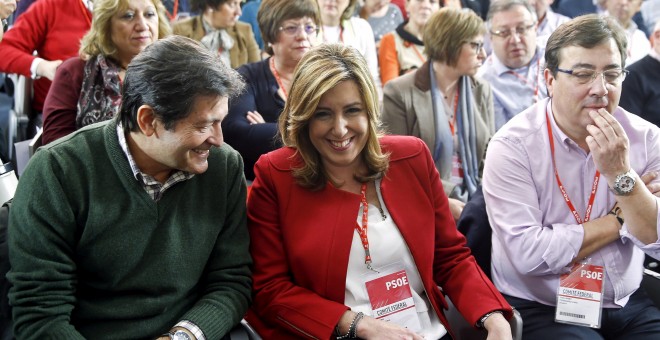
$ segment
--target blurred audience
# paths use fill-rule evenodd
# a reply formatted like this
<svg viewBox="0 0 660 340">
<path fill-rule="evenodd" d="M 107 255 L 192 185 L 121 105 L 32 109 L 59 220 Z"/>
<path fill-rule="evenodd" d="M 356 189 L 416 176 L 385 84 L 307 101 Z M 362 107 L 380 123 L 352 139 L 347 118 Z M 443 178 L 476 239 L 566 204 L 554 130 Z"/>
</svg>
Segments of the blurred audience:
<svg viewBox="0 0 660 340">
<path fill-rule="evenodd" d="M 159 0 L 95 0 L 94 17 L 90 31 L 84 36 L 81 42 L 80 56 L 69 59 L 58 68 L 55 79 L 46 99 L 43 112 L 44 126 L 42 137 L 43 144 L 47 144 L 84 126 L 101 121 L 110 119 L 117 114 L 121 103 L 121 88 L 127 66 L 134 57 L 155 40 L 165 37 L 172 32 L 163 6 Z"/>
<path fill-rule="evenodd" d="M 292 84 L 294 71 L 298 63 L 305 53 L 317 43 L 320 21 L 316 0 L 263 0 L 258 15 L 258 20 L 267 51 L 272 57 L 258 62 L 244 65 L 237 70 L 247 84 L 246 91 L 230 101 L 228 114 L 222 124 L 225 140 L 243 156 L 246 179 L 250 180 L 254 178 L 253 165 L 261 155 L 282 146 L 276 139 L 277 131 L 277 121 L 283 108 Z"/>
<path fill-rule="evenodd" d="M 261 0 L 253 0 L 249 1 L 242 6 L 242 13 L 239 18 L 239 20 L 250 25 L 254 34 L 255 39 L 260 49 L 263 51 L 264 45 L 258 23 L 257 18 L 258 11 L 261 4 Z"/>
<path fill-rule="evenodd" d="M 331 43 L 340 43 L 354 47 L 363 54 L 367 62 L 370 72 L 374 78 L 380 95 L 382 88 L 380 80 L 378 60 L 373 31 L 367 21 L 358 17 L 353 17 L 357 0 L 317 0 L 319 7 L 322 23 L 321 34 L 322 42 Z"/>
<path fill-rule="evenodd" d="M 493 52 L 487 59 L 479 72 L 479 76 L 490 83 L 494 98 L 495 125 L 497 130 L 514 116 L 540 100 L 547 97 L 547 91 L 542 72 L 544 61 L 543 57 L 544 47 L 537 45 L 536 15 L 532 7 L 524 0 L 497 0 L 491 3 L 488 19 L 488 25 Z"/>
<path fill-rule="evenodd" d="M 383 110 L 382 120 L 388 133 L 420 137 L 430 149 L 442 180 L 444 190 L 448 197 L 453 218 L 458 219 L 465 203 L 476 190 L 480 182 L 483 161 L 488 141 L 495 131 L 495 121 L 491 88 L 487 83 L 474 77 L 486 57 L 483 47 L 485 26 L 481 18 L 473 12 L 447 8 L 442 8 L 431 17 L 424 29 L 425 52 L 429 60 L 413 73 L 406 74 L 387 83 L 384 89 Z"/>
<path fill-rule="evenodd" d="M 92 0 L 38 0 L 24 13 L 18 18 L 11 30 L 7 31 L 0 45 L 0 72 L 15 73 L 35 79 L 32 106 L 33 110 L 29 129 L 33 129 L 34 125 L 40 125 L 39 116 L 43 109 L 44 102 L 57 68 L 63 61 L 76 55 L 80 47 L 80 40 L 89 29 L 91 25 L 92 16 L 91 12 Z"/>
<path fill-rule="evenodd" d="M 377 49 L 383 36 L 384 35 L 395 30 L 403 21 L 402 13 L 396 5 L 390 3 L 390 0 L 365 0 L 363 6 L 357 8 L 360 17 L 366 20 L 370 25 L 373 31 Z"/>
<path fill-rule="evenodd" d="M 652 35 L 653 47 L 648 55 L 628 67 L 629 74 L 623 82 L 620 106 L 629 111 L 660 127 L 660 22 L 657 22 Z"/>
<path fill-rule="evenodd" d="M 419 68 L 426 60 L 424 53 L 423 35 L 424 27 L 431 15 L 439 9 L 439 0 L 405 0 L 406 10 L 409 14 L 408 20 L 397 27 L 395 32 L 391 32 L 383 36 L 378 52 L 379 56 L 380 72 L 381 78 L 383 85 L 392 79 Z"/>
<path fill-rule="evenodd" d="M 476 264 L 453 222 L 439 177 L 428 149 L 420 139 L 404 136 L 382 136 L 379 130 L 379 105 L 376 89 L 363 57 L 356 49 L 338 44 L 323 44 L 305 55 L 296 70 L 290 100 L 280 118 L 280 133 L 286 146 L 262 156 L 255 166 L 256 176 L 248 202 L 248 225 L 253 260 L 253 303 L 246 317 L 264 339 L 451 339 L 453 335 L 442 307 L 447 295 L 470 325 L 486 329 L 491 339 L 512 339 L 511 329 L 505 318 L 511 316 L 511 309 Z M 397 279 L 406 284 L 388 289 L 385 283 Z"/>
<path fill-rule="evenodd" d="M 197 40 L 212 51 L 216 51 L 226 65 L 236 68 L 244 64 L 261 60 L 260 51 L 255 39 L 251 26 L 237 20 L 241 14 L 241 0 L 192 0 L 192 9 L 201 14 L 173 23 L 173 33 Z"/>
<path fill-rule="evenodd" d="M 554 12 L 550 6 L 555 0 L 528 0 L 528 2 L 535 10 L 537 21 L 537 27 L 536 31 L 538 37 L 548 36 L 561 24 L 570 20 L 570 18 Z"/>
<path fill-rule="evenodd" d="M 649 31 L 655 28 L 656 23 L 660 20 L 660 0 L 645 0 L 642 4 L 640 10 L 641 15 L 648 32 L 652 34 L 656 32 Z"/>
<path fill-rule="evenodd" d="M 162 2 L 165 8 L 168 19 L 172 22 L 189 17 L 191 14 L 192 9 L 191 6 L 191 2 L 195 0 L 163 0 Z"/>
<path fill-rule="evenodd" d="M 632 19 L 633 15 L 639 11 L 642 0 L 606 0 L 605 5 L 608 14 L 614 17 L 625 30 L 628 42 L 627 47 L 627 57 L 626 64 L 631 64 L 647 55 L 651 49 L 650 43 L 647 38 L 645 33 L 639 29 L 636 23 Z"/>
</svg>

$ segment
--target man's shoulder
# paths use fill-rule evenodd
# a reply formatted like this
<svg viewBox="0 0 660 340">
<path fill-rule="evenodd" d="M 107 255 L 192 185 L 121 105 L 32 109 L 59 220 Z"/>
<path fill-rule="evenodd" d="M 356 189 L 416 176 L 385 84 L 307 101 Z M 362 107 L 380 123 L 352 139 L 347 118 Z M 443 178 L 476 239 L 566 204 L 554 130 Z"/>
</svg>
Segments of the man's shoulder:
<svg viewBox="0 0 660 340">
<path fill-rule="evenodd" d="M 493 140 L 499 139 L 523 141 L 530 139 L 532 144 L 539 135 L 539 131 L 545 127 L 545 115 L 542 114 L 543 108 L 547 106 L 548 100 L 542 100 L 516 115 L 497 131 L 493 137 Z"/>
<path fill-rule="evenodd" d="M 615 110 L 613 115 L 622 126 L 629 138 L 631 145 L 639 139 L 634 137 L 639 137 L 651 135 L 656 136 L 660 136 L 660 128 L 652 123 L 651 123 L 638 115 L 630 112 L 621 107 L 617 107 Z"/>
</svg>

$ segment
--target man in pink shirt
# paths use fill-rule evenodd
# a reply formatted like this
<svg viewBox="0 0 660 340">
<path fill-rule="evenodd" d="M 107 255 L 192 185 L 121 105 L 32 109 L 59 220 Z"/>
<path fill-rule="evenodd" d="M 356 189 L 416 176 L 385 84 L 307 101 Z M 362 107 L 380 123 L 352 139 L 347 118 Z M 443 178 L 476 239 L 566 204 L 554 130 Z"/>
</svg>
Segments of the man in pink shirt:
<svg viewBox="0 0 660 340">
<path fill-rule="evenodd" d="M 660 199 L 652 193 L 658 191 L 659 178 L 645 186 L 660 171 L 660 129 L 618 106 L 622 82 L 625 77 L 626 42 L 625 33 L 612 18 L 590 15 L 577 18 L 559 27 L 549 38 L 545 53 L 546 63 L 544 74 L 550 98 L 541 101 L 514 117 L 495 134 L 488 147 L 483 178 L 483 192 L 492 229 L 492 278 L 496 286 L 520 312 L 524 321 L 523 338 L 548 339 L 660 339 L 660 311 L 639 288 L 642 277 L 644 254 L 660 259 L 658 204 Z M 581 278 L 575 286 L 559 282 L 563 274 L 574 274 Z M 573 298 L 567 293 L 566 286 L 571 293 L 586 294 L 590 299 Z M 586 267 L 584 278 L 579 276 Z"/>
</svg>

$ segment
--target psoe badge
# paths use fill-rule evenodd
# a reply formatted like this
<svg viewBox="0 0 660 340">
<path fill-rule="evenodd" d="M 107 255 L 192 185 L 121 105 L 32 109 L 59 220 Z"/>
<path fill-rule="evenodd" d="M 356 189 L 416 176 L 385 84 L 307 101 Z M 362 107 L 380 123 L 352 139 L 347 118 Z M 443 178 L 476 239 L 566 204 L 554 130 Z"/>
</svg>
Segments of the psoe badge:
<svg viewBox="0 0 660 340">
<path fill-rule="evenodd" d="M 570 272 L 561 276 L 557 296 L 557 303 L 555 319 L 556 322 L 565 323 L 595 328 L 600 328 L 601 320 L 603 283 L 604 277 L 603 267 L 584 263 L 579 263 L 574 265 Z"/>
</svg>

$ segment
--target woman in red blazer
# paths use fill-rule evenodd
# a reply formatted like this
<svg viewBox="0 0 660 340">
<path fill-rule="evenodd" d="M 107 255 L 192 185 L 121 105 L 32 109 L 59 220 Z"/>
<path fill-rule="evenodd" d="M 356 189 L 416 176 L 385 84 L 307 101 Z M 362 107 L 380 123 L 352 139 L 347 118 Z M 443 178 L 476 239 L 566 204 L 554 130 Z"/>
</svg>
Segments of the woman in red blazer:
<svg viewBox="0 0 660 340">
<path fill-rule="evenodd" d="M 438 173 L 428 149 L 422 141 L 413 137 L 381 137 L 378 128 L 378 96 L 365 61 L 355 49 L 330 43 L 307 52 L 296 69 L 290 97 L 280 118 L 279 127 L 285 147 L 262 156 L 255 166 L 255 178 L 248 203 L 248 212 L 254 280 L 253 287 L 254 303 L 246 318 L 264 339 L 308 338 L 423 339 L 449 339 L 451 332 L 442 310 L 448 308 L 443 294 L 448 295 L 469 323 L 486 327 L 491 339 L 511 339 L 511 334 L 507 318 L 511 317 L 511 308 L 479 268 L 454 224 Z"/>
</svg>

